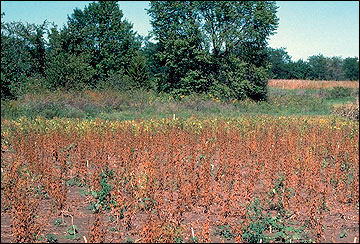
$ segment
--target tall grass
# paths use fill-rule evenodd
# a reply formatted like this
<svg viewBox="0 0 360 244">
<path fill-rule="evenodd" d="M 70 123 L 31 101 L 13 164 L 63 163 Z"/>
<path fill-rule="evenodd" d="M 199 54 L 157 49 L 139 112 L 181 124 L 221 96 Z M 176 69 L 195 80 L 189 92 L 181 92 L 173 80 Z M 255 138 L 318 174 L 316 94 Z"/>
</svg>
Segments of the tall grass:
<svg viewBox="0 0 360 244">
<path fill-rule="evenodd" d="M 203 94 L 185 96 L 179 99 L 175 99 L 168 94 L 158 94 L 152 91 L 140 90 L 123 91 L 111 90 L 62 91 L 25 94 L 16 100 L 2 101 L 1 106 L 1 119 L 15 119 L 22 117 L 35 118 L 39 116 L 50 119 L 55 117 L 64 118 L 97 118 L 122 120 L 142 118 L 162 118 L 176 116 L 186 117 L 195 116 L 199 117 L 220 116 L 230 117 L 245 114 L 295 115 L 329 115 L 334 108 L 334 104 L 341 104 L 354 103 L 358 94 L 358 89 L 339 87 L 328 89 L 302 89 L 290 90 L 269 86 L 269 100 L 258 102 L 248 99 L 241 101 L 234 100 L 226 102 L 212 96 Z"/>
</svg>

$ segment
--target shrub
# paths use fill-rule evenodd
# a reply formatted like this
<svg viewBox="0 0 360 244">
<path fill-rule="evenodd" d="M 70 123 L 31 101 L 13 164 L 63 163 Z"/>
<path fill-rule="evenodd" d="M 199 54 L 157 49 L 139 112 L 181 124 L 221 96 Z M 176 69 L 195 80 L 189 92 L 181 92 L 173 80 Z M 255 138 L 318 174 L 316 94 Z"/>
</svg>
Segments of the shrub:
<svg viewBox="0 0 360 244">
<path fill-rule="evenodd" d="M 330 98 L 341 98 L 351 96 L 352 90 L 351 88 L 343 87 L 334 87 L 334 88 L 330 90 L 329 95 Z"/>
<path fill-rule="evenodd" d="M 100 90 L 116 90 L 127 91 L 127 90 L 131 89 L 132 82 L 131 78 L 122 71 L 116 71 L 118 72 L 110 71 L 108 77 L 99 81 L 97 84 L 97 88 Z"/>
</svg>

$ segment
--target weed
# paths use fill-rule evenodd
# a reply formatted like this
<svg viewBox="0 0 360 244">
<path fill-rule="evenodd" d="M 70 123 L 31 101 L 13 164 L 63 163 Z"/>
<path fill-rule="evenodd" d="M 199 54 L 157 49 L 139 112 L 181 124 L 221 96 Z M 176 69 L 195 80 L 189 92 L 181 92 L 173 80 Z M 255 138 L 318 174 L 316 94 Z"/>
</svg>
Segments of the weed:
<svg viewBox="0 0 360 244">
<path fill-rule="evenodd" d="M 70 179 L 66 182 L 66 185 L 69 187 L 74 186 L 83 187 L 84 185 L 79 177 L 74 177 Z"/>
<path fill-rule="evenodd" d="M 134 240 L 132 238 L 128 237 L 126 237 L 126 243 L 134 243 Z"/>
<path fill-rule="evenodd" d="M 289 242 L 290 240 L 303 241 L 307 240 L 307 236 L 305 232 L 306 225 L 305 227 L 305 225 L 299 228 L 297 228 L 293 226 L 286 226 L 285 221 L 281 215 L 277 215 L 276 217 L 268 218 L 267 221 L 268 229 L 272 229 L 273 234 L 271 235 L 267 235 L 267 240 L 272 241 L 280 242 L 284 243 L 285 242 Z"/>
<path fill-rule="evenodd" d="M 68 235 L 65 235 L 65 238 L 71 240 L 80 240 L 80 236 L 81 237 L 78 232 L 78 229 L 76 225 L 71 225 L 67 230 Z"/>
<path fill-rule="evenodd" d="M 222 237 L 228 240 L 230 240 L 236 237 L 236 235 L 232 233 L 231 228 L 230 230 L 230 225 L 219 225 L 215 231 L 214 234 Z"/>
<path fill-rule="evenodd" d="M 198 243 L 198 237 L 196 236 L 192 237 L 190 239 L 191 244 L 192 243 Z"/>
<path fill-rule="evenodd" d="M 91 193 L 93 197 L 97 199 L 97 201 L 90 204 L 92 205 L 88 208 L 94 212 L 99 212 L 100 208 L 102 209 L 100 210 L 110 210 L 110 206 L 112 205 L 116 205 L 116 201 L 115 200 L 111 198 L 111 194 L 110 193 L 113 187 L 109 184 L 108 183 L 108 179 L 113 177 L 113 173 L 114 174 L 112 170 L 105 169 L 105 171 L 100 173 L 100 183 L 101 189 L 98 191 L 92 191 Z"/>
<path fill-rule="evenodd" d="M 82 196 L 88 196 L 90 193 L 89 188 L 88 190 L 88 186 L 86 189 L 80 189 L 79 194 Z"/>
<path fill-rule="evenodd" d="M 347 236 L 347 231 L 346 230 L 342 230 L 339 235 L 340 238 L 343 238 Z"/>
<path fill-rule="evenodd" d="M 139 202 L 140 208 L 141 209 L 143 209 L 148 210 L 152 208 L 156 203 L 156 201 L 155 200 L 151 200 L 151 198 L 147 197 L 143 199 L 140 199 L 140 204 Z"/>
<path fill-rule="evenodd" d="M 30 188 L 35 194 L 35 196 L 40 196 L 44 199 L 49 199 L 49 197 L 47 191 L 46 191 L 44 186 L 38 186 L 34 188 L 35 187 L 30 186 Z"/>
<path fill-rule="evenodd" d="M 113 232 L 116 232 L 117 230 L 117 228 L 115 227 L 110 227 L 109 230 Z"/>
<path fill-rule="evenodd" d="M 288 226 L 286 223 L 286 216 L 283 215 L 281 209 L 278 209 L 278 213 L 275 217 L 271 217 L 269 214 L 263 214 L 263 208 L 259 199 L 257 198 L 247 207 L 247 214 L 250 220 L 250 222 L 244 229 L 242 236 L 243 240 L 247 242 L 254 243 L 259 242 L 272 241 L 284 243 L 293 240 L 306 242 L 308 239 L 307 235 L 305 231 L 306 226 L 305 225 L 299 228 L 292 226 Z M 277 184 L 277 188 L 279 191 L 278 187 L 282 184 Z M 270 234 L 264 232 L 266 231 L 270 232 Z"/>
<path fill-rule="evenodd" d="M 251 203 L 249 205 L 247 208 L 247 215 L 250 220 L 250 221 L 249 225 L 245 226 L 242 236 L 243 240 L 247 242 L 253 243 L 257 243 L 261 241 L 265 240 L 265 236 L 264 232 L 266 228 L 267 218 L 267 217 L 263 215 L 263 205 L 262 207 L 261 202 L 258 198 L 254 198 L 256 199 Z"/>
<path fill-rule="evenodd" d="M 65 224 L 61 218 L 58 219 L 53 222 L 54 225 L 59 227 L 64 225 Z"/>
<path fill-rule="evenodd" d="M 54 234 L 50 233 L 45 235 L 46 242 L 51 243 L 57 243 L 58 241 L 57 236 Z"/>
</svg>

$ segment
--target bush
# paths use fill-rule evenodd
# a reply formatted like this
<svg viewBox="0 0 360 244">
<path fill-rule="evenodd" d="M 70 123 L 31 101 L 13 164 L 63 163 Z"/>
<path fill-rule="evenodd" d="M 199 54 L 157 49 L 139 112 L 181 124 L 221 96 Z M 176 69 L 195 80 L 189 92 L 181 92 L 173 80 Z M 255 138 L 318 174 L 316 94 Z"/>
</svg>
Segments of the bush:
<svg viewBox="0 0 360 244">
<path fill-rule="evenodd" d="M 45 92 L 49 90 L 49 86 L 45 78 L 38 74 L 36 74 L 30 77 L 26 78 L 25 77 L 24 83 L 20 86 L 18 87 L 17 91 L 16 96 L 19 97 L 23 95 L 31 93 L 34 94 L 40 94 Z"/>
<path fill-rule="evenodd" d="M 30 118 L 36 118 L 37 116 L 41 116 L 50 119 L 57 117 L 80 118 L 86 117 L 86 114 L 82 111 L 78 109 L 56 101 L 51 101 L 49 102 L 45 101 L 42 103 L 37 103 L 31 102 L 27 104 L 21 105 L 20 104 L 19 112 L 20 114 Z"/>
<path fill-rule="evenodd" d="M 97 84 L 97 88 L 100 90 L 117 90 L 126 91 L 131 89 L 132 83 L 132 79 L 122 71 L 116 71 L 118 72 L 110 71 L 108 77 L 99 81 Z"/>
<path fill-rule="evenodd" d="M 93 78 L 95 74 L 95 70 L 92 68 L 88 62 L 89 58 L 85 55 L 80 55 L 78 56 L 70 54 L 64 53 L 62 54 L 55 55 L 47 62 L 47 67 L 45 71 L 46 79 L 50 86 L 54 90 L 61 88 L 68 90 L 72 89 L 75 90 L 80 90 L 89 87 L 93 86 Z"/>
<path fill-rule="evenodd" d="M 51 234 L 46 234 L 45 237 L 47 242 L 50 243 L 54 243 L 58 242 L 58 240 L 55 234 L 49 233 Z"/>
<path fill-rule="evenodd" d="M 352 92 L 353 89 L 345 87 L 334 87 L 334 88 L 330 90 L 329 97 L 332 98 L 340 98 L 347 97 L 351 96 Z"/>
<path fill-rule="evenodd" d="M 1 101 L 1 116 L 2 118 L 15 119 L 19 116 L 20 111 L 16 101 L 12 100 L 8 100 L 10 101 Z"/>
</svg>

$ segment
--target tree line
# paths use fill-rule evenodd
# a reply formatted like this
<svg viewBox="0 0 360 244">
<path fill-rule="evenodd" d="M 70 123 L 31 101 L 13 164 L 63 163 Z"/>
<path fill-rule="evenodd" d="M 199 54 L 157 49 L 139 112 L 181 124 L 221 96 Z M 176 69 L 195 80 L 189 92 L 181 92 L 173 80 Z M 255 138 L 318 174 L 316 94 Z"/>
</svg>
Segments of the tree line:
<svg viewBox="0 0 360 244">
<path fill-rule="evenodd" d="M 274 34 L 278 26 L 277 7 L 275 1 L 212 1 L 152 1 L 147 12 L 151 19 L 152 30 L 150 36 L 142 37 L 135 32 L 131 23 L 126 20 L 117 2 L 109 1 L 92 2 L 82 10 L 76 8 L 68 18 L 67 24 L 60 28 L 53 23 L 45 21 L 40 25 L 18 22 L 1 22 L 1 99 L 15 99 L 23 93 L 45 90 L 113 89 L 131 89 L 135 88 L 150 89 L 171 94 L 176 97 L 193 93 L 207 93 L 223 99 L 238 99 L 251 98 L 255 100 L 267 100 L 267 79 L 272 78 L 288 78 L 290 74 L 294 76 L 304 71 L 293 71 L 298 64 L 293 65 L 284 54 L 285 50 L 275 50 L 267 47 L 267 41 L 270 35 Z M 351 66 L 346 58 L 342 63 L 344 78 L 349 74 L 344 67 Z M 316 72 L 311 73 L 315 79 L 324 79 Z"/>
<path fill-rule="evenodd" d="M 295 62 L 291 60 L 291 56 L 287 52 L 285 48 L 278 48 L 276 49 L 268 47 L 268 59 L 271 64 L 270 73 L 270 77 L 273 79 L 296 79 L 319 80 L 359 80 L 359 62 L 358 57 L 348 57 L 344 59 L 336 56 L 332 57 L 326 57 L 321 54 L 310 56 L 305 62 L 301 59 Z"/>
</svg>

